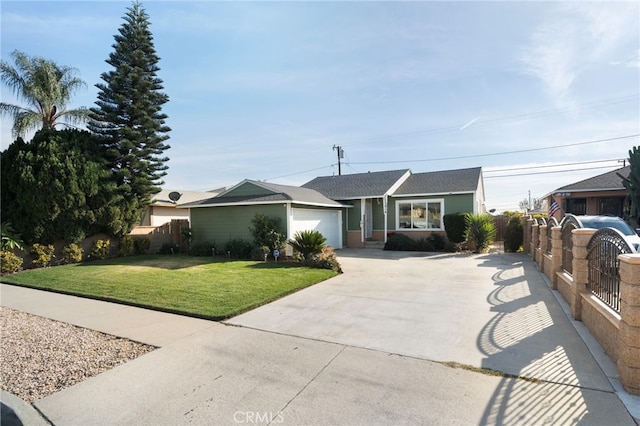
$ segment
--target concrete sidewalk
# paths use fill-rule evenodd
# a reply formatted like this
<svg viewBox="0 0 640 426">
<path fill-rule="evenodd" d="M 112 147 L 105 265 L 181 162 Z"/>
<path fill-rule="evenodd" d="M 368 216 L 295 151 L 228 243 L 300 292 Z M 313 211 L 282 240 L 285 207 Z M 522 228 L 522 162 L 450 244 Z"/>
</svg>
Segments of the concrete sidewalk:
<svg viewBox="0 0 640 426">
<path fill-rule="evenodd" d="M 162 347 L 151 353 L 36 402 L 34 406 L 56 425 L 95 424 L 278 424 L 595 424 L 635 425 L 634 421 L 558 304 L 526 257 L 459 255 L 421 256 L 373 251 L 341 251 L 339 255 L 345 274 L 228 321 L 229 325 L 0 284 L 0 300 L 2 305 Z M 436 361 L 453 361 L 541 378 L 536 381 L 489 375 L 462 368 L 453 368 Z M 440 288 L 435 277 L 440 267 L 450 269 L 449 286 Z M 435 320 L 418 312 L 436 310 L 448 307 L 448 316 Z M 485 310 L 461 318 L 454 305 Z M 427 295 L 440 294 L 441 299 L 431 301 Z"/>
</svg>

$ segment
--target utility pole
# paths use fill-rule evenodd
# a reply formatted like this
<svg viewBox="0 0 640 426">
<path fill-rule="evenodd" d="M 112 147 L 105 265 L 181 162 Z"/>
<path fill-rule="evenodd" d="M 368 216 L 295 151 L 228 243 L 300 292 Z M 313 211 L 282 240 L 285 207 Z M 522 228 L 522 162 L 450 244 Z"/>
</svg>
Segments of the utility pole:
<svg viewBox="0 0 640 426">
<path fill-rule="evenodd" d="M 344 153 L 343 149 L 339 146 L 334 145 L 332 149 L 335 151 L 337 151 L 338 163 L 338 167 L 339 177 L 341 174 L 341 159 L 345 158 L 344 157 Z"/>
</svg>

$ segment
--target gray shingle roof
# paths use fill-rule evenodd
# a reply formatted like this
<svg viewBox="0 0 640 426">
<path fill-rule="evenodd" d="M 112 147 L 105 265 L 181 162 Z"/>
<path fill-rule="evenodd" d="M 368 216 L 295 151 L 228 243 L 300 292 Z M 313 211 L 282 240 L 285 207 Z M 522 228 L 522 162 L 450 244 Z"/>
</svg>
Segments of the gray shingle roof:
<svg viewBox="0 0 640 426">
<path fill-rule="evenodd" d="M 409 171 L 408 169 L 400 170 L 351 174 L 347 175 L 318 177 L 302 185 L 303 188 L 312 189 L 321 193 L 327 197 L 336 200 L 342 200 L 369 197 L 381 197 L 403 176 Z"/>
<path fill-rule="evenodd" d="M 341 207 L 341 204 L 326 197 L 314 190 L 292 186 L 274 184 L 270 183 L 247 180 L 245 182 L 253 184 L 274 192 L 271 194 L 264 194 L 233 196 L 227 196 L 223 193 L 218 196 L 204 200 L 182 205 L 180 207 L 200 207 L 227 204 L 243 204 L 286 202 L 289 201 L 300 204 L 317 205 L 332 207 Z"/>
<path fill-rule="evenodd" d="M 624 176 L 628 176 L 630 171 L 630 165 L 622 168 L 615 170 L 606 173 L 564 186 L 555 190 L 554 192 L 563 191 L 584 191 L 607 190 L 620 190 L 624 189 L 621 178 L 617 174 L 619 173 Z"/>
<path fill-rule="evenodd" d="M 429 172 L 413 174 L 395 191 L 394 195 L 407 195 L 430 194 L 469 192 L 476 191 L 478 187 L 481 171 L 481 167 L 474 168 Z"/>
</svg>

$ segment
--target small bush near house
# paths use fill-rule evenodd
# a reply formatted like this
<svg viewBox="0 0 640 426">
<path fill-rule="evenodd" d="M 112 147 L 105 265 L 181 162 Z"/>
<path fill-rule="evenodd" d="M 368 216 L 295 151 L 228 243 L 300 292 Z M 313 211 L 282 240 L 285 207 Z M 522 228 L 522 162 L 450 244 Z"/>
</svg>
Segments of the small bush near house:
<svg viewBox="0 0 640 426">
<path fill-rule="evenodd" d="M 405 235 L 396 233 L 391 235 L 387 238 L 387 242 L 385 243 L 384 250 L 403 251 L 416 251 L 416 241 Z"/>
<path fill-rule="evenodd" d="M 461 213 L 454 213 L 452 214 L 448 214 L 443 217 L 444 224 L 448 240 L 454 244 L 458 244 L 464 242 L 465 238 L 466 223 L 465 220 L 465 214 Z"/>
<path fill-rule="evenodd" d="M 232 258 L 239 259 L 250 259 L 253 245 L 247 241 L 240 238 L 229 240 L 224 246 L 224 253 Z"/>
<path fill-rule="evenodd" d="M 421 238 L 415 241 L 415 251 L 442 251 L 445 247 L 445 239 L 439 234 L 433 233 L 427 237 Z"/>
<path fill-rule="evenodd" d="M 270 218 L 263 214 L 256 214 L 251 222 L 251 227 L 249 228 L 254 240 L 254 245 L 259 247 L 263 246 L 267 246 L 270 251 L 283 249 L 286 239 L 281 230 L 280 218 Z"/>
<path fill-rule="evenodd" d="M 19 271 L 21 268 L 23 263 L 23 259 L 10 251 L 0 250 L 0 271 L 3 273 L 13 273 Z"/>
<path fill-rule="evenodd" d="M 189 254 L 192 256 L 202 257 L 203 256 L 213 256 L 215 247 L 216 246 L 215 242 L 204 242 L 202 243 L 196 243 L 191 245 Z"/>
<path fill-rule="evenodd" d="M 129 236 L 125 236 L 121 238 L 120 243 L 118 249 L 118 255 L 122 257 L 128 256 L 134 253 L 134 241 L 133 237 Z"/>
<path fill-rule="evenodd" d="M 54 245 L 42 245 L 37 243 L 32 245 L 31 254 L 33 255 L 32 264 L 38 267 L 44 267 L 48 266 L 51 262 L 54 255 Z"/>
<path fill-rule="evenodd" d="M 474 252 L 482 252 L 489 248 L 495 237 L 496 231 L 495 223 L 492 215 L 488 214 L 472 214 L 470 213 L 466 215 L 465 219 L 467 227 L 465 234 L 467 241 L 475 248 Z"/>
<path fill-rule="evenodd" d="M 310 259 L 314 255 L 321 253 L 323 248 L 326 246 L 326 239 L 319 231 L 313 230 L 297 231 L 293 239 L 288 241 L 289 245 L 306 260 Z"/>
<path fill-rule="evenodd" d="M 511 216 L 505 230 L 504 243 L 504 248 L 505 252 L 518 252 L 522 246 L 524 237 L 524 232 L 520 216 Z"/>
<path fill-rule="evenodd" d="M 134 250 L 135 254 L 139 255 L 146 254 L 146 253 L 149 249 L 151 245 L 151 241 L 149 237 L 135 237 L 134 240 Z"/>
<path fill-rule="evenodd" d="M 159 254 L 166 255 L 170 255 L 179 253 L 180 249 L 181 248 L 177 245 L 172 243 L 164 243 L 161 247 L 159 251 Z"/>
<path fill-rule="evenodd" d="M 324 246 L 320 253 L 313 254 L 309 259 L 305 259 L 303 263 L 308 266 L 314 268 L 325 269 L 329 269 L 339 273 L 343 272 L 335 254 L 334 250 L 328 246 Z"/>
<path fill-rule="evenodd" d="M 265 246 L 261 246 L 263 247 L 256 247 L 252 249 L 250 257 L 251 257 L 251 260 L 258 261 L 264 261 L 266 257 L 270 256 L 270 252 L 269 247 Z"/>
<path fill-rule="evenodd" d="M 83 253 L 83 249 L 76 244 L 72 243 L 64 247 L 62 251 L 62 255 L 61 262 L 69 264 L 72 263 L 77 263 L 82 261 Z"/>
<path fill-rule="evenodd" d="M 93 260 L 105 259 L 109 253 L 110 247 L 110 240 L 105 240 L 97 239 L 93 244 L 91 252 L 89 258 Z"/>
</svg>

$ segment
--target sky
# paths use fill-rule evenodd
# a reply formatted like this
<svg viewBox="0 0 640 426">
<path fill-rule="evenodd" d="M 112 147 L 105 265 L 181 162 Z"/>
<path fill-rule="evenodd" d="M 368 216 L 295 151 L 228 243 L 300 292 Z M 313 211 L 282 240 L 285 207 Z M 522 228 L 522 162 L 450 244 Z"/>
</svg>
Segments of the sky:
<svg viewBox="0 0 640 426">
<path fill-rule="evenodd" d="M 245 178 L 298 186 L 316 177 L 338 175 L 337 147 L 342 147 L 341 174 L 407 169 L 414 173 L 482 166 L 487 209 L 516 210 L 521 200 L 542 197 L 562 186 L 621 167 L 631 148 L 640 144 L 640 2 L 458 1 L 291 1 L 287 2 L 142 1 L 149 18 L 165 92 L 170 100 L 163 108 L 171 128 L 164 189 L 202 191 L 234 186 Z M 10 53 L 17 50 L 75 68 L 88 87 L 76 93 L 69 107 L 95 107 L 101 73 L 112 70 L 106 61 L 131 1 L 5 1 L 0 3 L 0 52 L 2 60 L 12 63 Z M 0 149 L 12 143 L 10 118 L 2 117 Z M 4 85 L 0 91 L 2 102 L 17 102 Z"/>
</svg>

